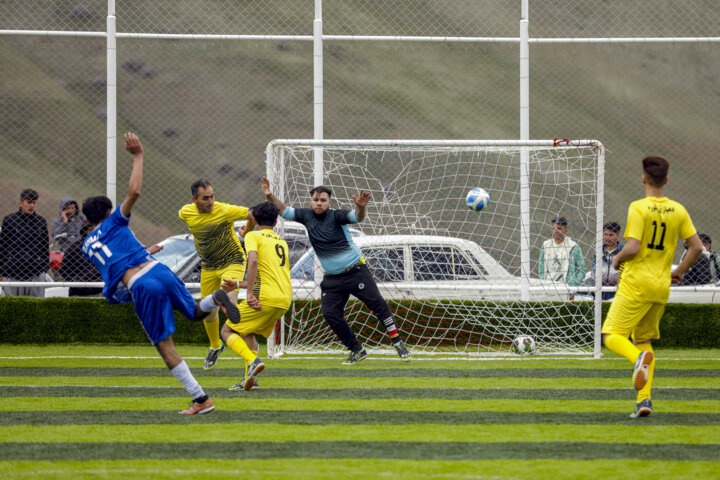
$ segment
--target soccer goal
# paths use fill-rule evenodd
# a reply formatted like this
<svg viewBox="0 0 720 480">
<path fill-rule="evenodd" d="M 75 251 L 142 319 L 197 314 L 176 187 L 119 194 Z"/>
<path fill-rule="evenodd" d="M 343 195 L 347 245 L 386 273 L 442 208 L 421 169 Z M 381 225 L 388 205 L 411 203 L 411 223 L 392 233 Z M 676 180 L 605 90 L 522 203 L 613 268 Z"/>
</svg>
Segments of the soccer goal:
<svg viewBox="0 0 720 480">
<path fill-rule="evenodd" d="M 410 349 L 416 353 L 466 355 L 511 355 L 511 342 L 520 335 L 531 335 L 537 344 L 536 354 L 571 354 L 600 355 L 601 288 L 600 275 L 586 275 L 602 245 L 604 148 L 597 140 L 555 140 L 540 141 L 409 141 L 361 140 L 275 140 L 267 146 L 267 174 L 276 197 L 293 207 L 309 207 L 309 190 L 320 183 L 333 189 L 332 208 L 353 210 L 355 206 L 352 197 L 364 189 L 372 194 L 365 222 L 351 226 L 353 239 L 359 245 Z M 269 354 L 298 353 L 338 353 L 344 349 L 324 321 L 320 307 L 321 268 L 311 249 L 292 265 L 294 300 L 290 313 L 280 322 L 268 344 Z M 363 345 L 374 353 L 393 353 L 381 324 L 363 304 L 351 297 L 345 315 Z M 574 246 L 584 264 L 563 254 L 540 257 L 553 238 L 552 220 L 562 217 L 568 222 L 564 246 Z M 466 207 L 466 194 L 477 186 L 489 191 L 490 204 L 478 213 Z M 555 272 L 573 269 L 565 278 Z M 549 257 L 556 265 L 545 265 Z"/>
</svg>

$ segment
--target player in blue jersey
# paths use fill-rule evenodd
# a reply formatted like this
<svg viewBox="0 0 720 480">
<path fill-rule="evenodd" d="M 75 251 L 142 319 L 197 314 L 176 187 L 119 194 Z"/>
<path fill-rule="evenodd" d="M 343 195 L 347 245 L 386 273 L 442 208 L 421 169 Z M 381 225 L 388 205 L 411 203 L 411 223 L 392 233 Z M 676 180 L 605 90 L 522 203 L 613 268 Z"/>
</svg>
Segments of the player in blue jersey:
<svg viewBox="0 0 720 480">
<path fill-rule="evenodd" d="M 129 226 L 131 210 L 139 197 L 142 184 L 143 160 L 143 148 L 136 134 L 128 133 L 125 137 L 125 149 L 134 155 L 127 196 L 121 205 L 112 213 L 112 201 L 104 196 L 90 197 L 83 204 L 83 212 L 92 228 L 83 244 L 83 253 L 97 268 L 105 283 L 103 293 L 110 303 L 134 302 L 135 310 L 146 333 L 172 373 L 183 385 L 193 399 L 189 409 L 178 412 L 185 415 L 210 413 L 215 407 L 176 350 L 171 336 L 175 329 L 173 309 L 177 309 L 187 318 L 194 321 L 200 321 L 219 306 L 223 309 L 231 320 L 236 323 L 240 321 L 239 310 L 223 290 L 218 290 L 204 298 L 197 304 L 180 279 L 166 266 L 156 261 L 136 238 Z"/>
<path fill-rule="evenodd" d="M 321 306 L 325 320 L 346 348 L 350 349 L 350 354 L 344 365 L 351 365 L 363 360 L 368 356 L 366 351 L 356 337 L 344 316 L 344 309 L 351 294 L 363 302 L 375 315 L 384 326 L 394 348 L 402 361 L 409 361 L 411 355 L 400 335 L 392 312 L 383 298 L 359 248 L 352 240 L 348 225 L 362 222 L 366 215 L 366 208 L 370 198 L 369 192 L 361 191 L 358 197 L 352 196 L 356 206 L 354 211 L 330 209 L 332 190 L 324 186 L 317 186 L 310 191 L 311 199 L 311 208 L 294 208 L 287 206 L 272 194 L 268 178 L 262 177 L 262 188 L 267 200 L 277 204 L 283 218 L 296 221 L 304 225 L 307 229 L 310 241 L 325 273 L 321 286 Z"/>
</svg>

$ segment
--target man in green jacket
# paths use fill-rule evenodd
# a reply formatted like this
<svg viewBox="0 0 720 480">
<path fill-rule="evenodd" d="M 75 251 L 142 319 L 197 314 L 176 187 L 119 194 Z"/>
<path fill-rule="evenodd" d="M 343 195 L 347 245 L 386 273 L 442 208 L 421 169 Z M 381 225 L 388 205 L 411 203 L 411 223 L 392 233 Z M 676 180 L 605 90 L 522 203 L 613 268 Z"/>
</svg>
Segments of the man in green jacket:
<svg viewBox="0 0 720 480">
<path fill-rule="evenodd" d="M 566 218 L 561 216 L 552 220 L 552 229 L 553 237 L 543 242 L 540 253 L 538 272 L 541 279 L 563 282 L 571 286 L 581 285 L 586 272 L 586 265 L 579 245 L 566 235 L 568 230 Z"/>
</svg>

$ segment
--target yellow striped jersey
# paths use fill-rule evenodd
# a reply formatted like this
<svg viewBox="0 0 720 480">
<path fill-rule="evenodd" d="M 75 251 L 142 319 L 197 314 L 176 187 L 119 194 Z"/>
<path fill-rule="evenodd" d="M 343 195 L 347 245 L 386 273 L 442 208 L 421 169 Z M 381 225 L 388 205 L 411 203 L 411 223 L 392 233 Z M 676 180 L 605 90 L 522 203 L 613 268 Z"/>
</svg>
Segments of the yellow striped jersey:
<svg viewBox="0 0 720 480">
<path fill-rule="evenodd" d="M 232 264 L 245 264 L 245 255 L 239 240 L 234 230 L 234 221 L 248 219 L 248 211 L 246 207 L 232 205 L 220 202 L 215 202 L 212 212 L 206 213 L 199 213 L 194 203 L 184 205 L 179 211 L 179 216 L 188 226 L 194 238 L 195 247 L 202 261 L 202 268 L 206 270 L 214 270 L 224 268 Z"/>
</svg>

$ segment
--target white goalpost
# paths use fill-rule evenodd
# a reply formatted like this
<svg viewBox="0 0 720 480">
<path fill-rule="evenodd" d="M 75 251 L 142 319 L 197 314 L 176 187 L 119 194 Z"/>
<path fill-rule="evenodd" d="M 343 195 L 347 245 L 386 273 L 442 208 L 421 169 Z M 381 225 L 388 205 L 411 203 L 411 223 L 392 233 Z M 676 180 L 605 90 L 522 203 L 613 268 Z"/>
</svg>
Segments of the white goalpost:
<svg viewBox="0 0 720 480">
<path fill-rule="evenodd" d="M 567 237 L 578 246 L 587 273 L 602 249 L 604 148 L 598 140 L 533 140 L 529 141 L 369 140 L 275 140 L 267 146 L 267 174 L 276 197 L 295 208 L 309 206 L 309 190 L 321 183 L 333 189 L 332 208 L 354 210 L 353 196 L 364 190 L 372 194 L 366 221 L 352 226 L 353 234 L 410 349 L 417 354 L 510 355 L 510 342 L 519 335 L 531 335 L 537 343 L 537 354 L 561 354 L 600 355 L 601 287 L 599 271 L 582 279 L 580 270 L 562 280 L 539 277 L 542 244 L 552 237 L 552 220 L 563 216 L 567 221 Z M 286 353 L 338 353 L 345 350 L 324 321 L 320 307 L 321 269 L 311 249 L 292 266 L 294 305 L 268 341 L 268 355 L 277 356 Z M 372 353 L 393 353 L 381 324 L 363 304 L 351 297 L 346 308 L 346 317 L 359 339 Z M 490 204 L 479 213 L 466 208 L 466 193 L 477 186 L 490 193 Z"/>
</svg>

